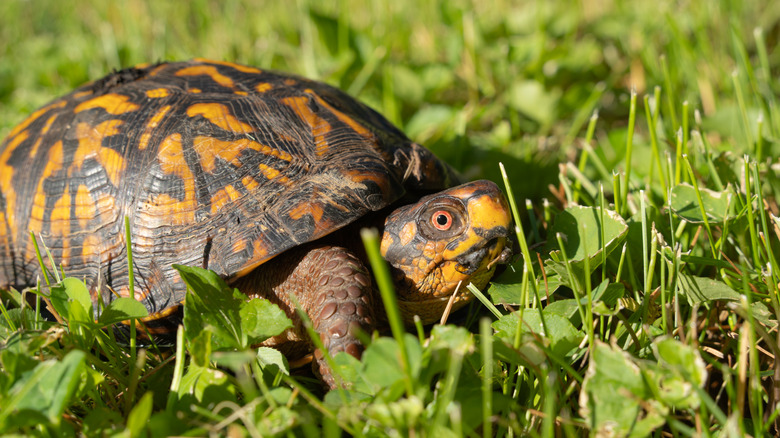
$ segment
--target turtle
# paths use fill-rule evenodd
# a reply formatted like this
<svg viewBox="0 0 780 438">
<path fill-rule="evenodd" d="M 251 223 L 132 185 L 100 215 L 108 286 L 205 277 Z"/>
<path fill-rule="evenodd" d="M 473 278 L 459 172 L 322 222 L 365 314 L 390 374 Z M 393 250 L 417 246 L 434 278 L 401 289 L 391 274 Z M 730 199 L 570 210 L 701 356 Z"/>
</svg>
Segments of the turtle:
<svg viewBox="0 0 780 438">
<path fill-rule="evenodd" d="M 209 268 L 249 297 L 262 297 L 279 305 L 293 321 L 294 327 L 266 342 L 290 354 L 310 353 L 314 350 L 289 297 L 293 293 L 331 353 L 342 351 L 359 358 L 364 348 L 357 331 L 371 332 L 381 323 L 383 311 L 357 228 L 374 227 L 381 231 L 381 252 L 390 267 L 404 321 L 411 323 L 417 314 L 425 324 L 438 320 L 452 295 L 455 310 L 472 298 L 464 286 L 470 282 L 484 288 L 499 264 L 506 264 L 512 253 L 509 234 L 514 227 L 506 199 L 495 183 L 485 180 L 464 182 L 456 171 L 372 109 L 333 86 L 293 75 L 225 61 L 197 60 L 144 64 L 113 72 L 43 106 L 10 131 L 0 146 L 0 289 L 33 287 L 42 273 L 29 232 L 40 238 L 68 276 L 84 279 L 95 303 L 130 295 L 125 219 L 129 220 L 136 297 L 150 312 L 144 323 L 152 336 L 168 334 L 178 322 L 187 287 L 172 265 L 179 264 Z M 329 374 L 321 352 L 313 351 L 316 371 L 327 379 Z"/>
</svg>

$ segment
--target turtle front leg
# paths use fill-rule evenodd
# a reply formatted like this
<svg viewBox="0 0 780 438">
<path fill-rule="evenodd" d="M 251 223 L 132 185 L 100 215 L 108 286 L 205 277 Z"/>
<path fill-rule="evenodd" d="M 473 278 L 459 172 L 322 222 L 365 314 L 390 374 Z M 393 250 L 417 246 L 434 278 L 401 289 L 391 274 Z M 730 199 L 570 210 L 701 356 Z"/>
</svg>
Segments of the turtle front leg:
<svg viewBox="0 0 780 438">
<path fill-rule="evenodd" d="M 284 333 L 269 340 L 264 344 L 278 348 L 290 356 L 300 356 L 302 343 L 312 352 L 313 346 L 300 319 L 296 313 L 290 295 L 294 295 L 312 322 L 314 330 L 318 333 L 325 347 L 331 355 L 344 351 L 359 359 L 365 347 L 355 334 L 360 330 L 370 334 L 375 327 L 374 307 L 377 303 L 372 289 L 371 278 L 365 265 L 348 249 L 337 246 L 303 246 L 284 253 L 258 268 L 247 276 L 237 281 L 235 286 L 248 296 L 265 298 L 279 305 L 293 321 L 293 327 Z M 328 387 L 334 388 L 336 383 L 321 351 L 315 349 L 313 368 Z"/>
<path fill-rule="evenodd" d="M 313 327 L 321 338 L 324 346 L 331 355 L 344 351 L 359 359 L 364 349 L 364 345 L 356 336 L 359 330 L 370 335 L 375 326 L 373 294 L 370 276 L 363 263 L 348 250 L 341 247 L 326 247 L 310 251 L 304 259 L 305 263 L 310 263 L 311 271 L 316 271 L 312 288 L 308 290 L 308 303 L 302 305 L 312 321 Z M 322 377 L 324 382 L 331 388 L 336 385 L 321 350 L 314 350 L 315 369 Z"/>
</svg>

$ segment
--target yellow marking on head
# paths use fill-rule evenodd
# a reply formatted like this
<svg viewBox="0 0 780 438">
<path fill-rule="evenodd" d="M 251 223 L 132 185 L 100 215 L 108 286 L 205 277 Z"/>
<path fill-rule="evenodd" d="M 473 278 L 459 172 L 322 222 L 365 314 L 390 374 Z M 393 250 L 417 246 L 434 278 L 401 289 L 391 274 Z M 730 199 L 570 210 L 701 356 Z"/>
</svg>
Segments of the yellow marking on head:
<svg viewBox="0 0 780 438">
<path fill-rule="evenodd" d="M 9 137 L 8 143 L 0 156 L 0 187 L 5 197 L 6 205 L 6 209 L 9 213 L 6 219 L 9 229 L 15 230 L 15 211 L 17 192 L 11 189 L 11 183 L 15 174 L 15 170 L 8 162 L 13 152 L 21 143 L 27 139 L 29 135 L 29 131 L 22 131 L 13 137 Z"/>
<path fill-rule="evenodd" d="M 241 90 L 238 90 L 234 92 L 234 94 L 239 95 L 245 96 L 249 94 L 245 91 Z"/>
<path fill-rule="evenodd" d="M 75 218 L 79 220 L 80 229 L 84 230 L 90 220 L 96 217 L 97 213 L 96 205 L 92 198 L 86 185 L 82 184 L 78 187 L 75 199 Z"/>
<path fill-rule="evenodd" d="M 74 166 L 81 166 L 85 160 L 92 158 L 96 160 L 103 167 L 111 182 L 115 187 L 118 186 L 121 175 L 125 165 L 124 159 L 116 150 L 102 146 L 103 139 L 120 133 L 119 126 L 125 122 L 117 119 L 110 119 L 94 127 L 87 123 L 79 123 L 76 128 L 77 136 L 79 140 L 79 145 L 74 156 Z"/>
<path fill-rule="evenodd" d="M 113 115 L 118 115 L 134 111 L 141 107 L 137 104 L 129 101 L 129 96 L 122 95 L 113 93 L 109 93 L 83 102 L 77 106 L 74 110 L 75 113 L 95 108 L 101 108 Z"/>
<path fill-rule="evenodd" d="M 258 83 L 255 88 L 259 93 L 263 93 L 267 91 L 272 89 L 274 87 L 269 83 Z"/>
<path fill-rule="evenodd" d="M 26 119 L 18 125 L 12 129 L 7 138 L 10 139 L 26 129 L 31 124 L 34 122 L 45 113 L 53 109 L 61 108 L 67 105 L 67 101 L 63 100 L 60 100 L 49 105 L 43 107 L 35 111 Z"/>
<path fill-rule="evenodd" d="M 227 185 L 213 194 L 210 200 L 211 206 L 211 212 L 214 214 L 218 213 L 221 208 L 225 205 L 231 202 L 239 199 L 242 195 L 231 185 Z"/>
<path fill-rule="evenodd" d="M 406 246 L 413 240 L 417 233 L 416 223 L 410 221 L 402 228 L 399 234 L 400 242 L 402 246 Z"/>
<path fill-rule="evenodd" d="M 297 84 L 297 81 L 294 79 L 292 78 L 288 78 L 284 80 L 285 85 L 289 86 L 293 86 Z"/>
<path fill-rule="evenodd" d="M 169 90 L 165 88 L 157 88 L 155 89 L 147 90 L 146 93 L 147 97 L 150 98 L 154 99 L 159 98 L 163 98 L 169 96 Z"/>
<path fill-rule="evenodd" d="M 139 143 L 139 149 L 143 150 L 147 148 L 152 135 L 154 130 L 158 127 L 160 123 L 164 118 L 167 113 L 171 110 L 172 106 L 171 105 L 167 105 L 160 108 L 149 120 L 146 125 L 143 133 L 140 138 Z"/>
<path fill-rule="evenodd" d="M 364 126 L 358 123 L 358 122 L 342 112 L 333 107 L 325 101 L 311 89 L 307 89 L 306 92 L 311 94 L 317 102 L 335 114 L 338 119 L 349 126 L 359 134 L 365 137 L 373 137 L 373 133 Z"/>
<path fill-rule="evenodd" d="M 189 106 L 186 113 L 190 117 L 201 115 L 215 125 L 226 131 L 240 133 L 249 133 L 254 131 L 254 128 L 249 124 L 239 121 L 230 111 L 226 105 L 218 103 L 200 103 Z"/>
<path fill-rule="evenodd" d="M 72 95 L 73 100 L 78 100 L 82 98 L 93 94 L 94 92 L 91 90 L 87 90 L 83 91 L 77 92 Z"/>
<path fill-rule="evenodd" d="M 233 88 L 234 84 L 232 79 L 220 73 L 216 67 L 208 65 L 193 65 L 195 66 L 186 67 L 180 70 L 175 73 L 176 76 L 198 76 L 205 75 L 210 77 L 215 82 L 224 87 Z"/>
<path fill-rule="evenodd" d="M 216 159 L 219 158 L 232 164 L 237 167 L 241 167 L 242 164 L 239 158 L 245 150 L 255 150 L 267 156 L 272 156 L 288 162 L 292 160 L 292 156 L 288 153 L 283 151 L 251 140 L 247 138 L 243 138 L 233 141 L 224 141 L 211 137 L 198 136 L 193 141 L 193 145 L 199 156 L 203 169 L 209 172 L 214 172 L 216 168 Z"/>
<path fill-rule="evenodd" d="M 187 92 L 197 94 L 202 92 L 202 90 L 198 88 L 189 88 L 188 87 Z"/>
<path fill-rule="evenodd" d="M 56 172 L 63 168 L 63 151 L 62 142 L 58 141 L 48 149 L 48 158 L 47 163 L 38 180 L 38 185 L 33 200 L 28 225 L 29 230 L 39 234 L 43 229 L 43 221 L 45 212 L 46 200 L 46 194 L 44 190 L 44 183 L 46 179 L 50 177 Z"/>
<path fill-rule="evenodd" d="M 307 104 L 309 100 L 306 96 L 300 96 L 298 97 L 289 97 L 281 100 L 283 104 L 287 105 L 310 127 L 315 143 L 315 153 L 318 155 L 323 155 L 329 150 L 329 145 L 325 140 L 324 135 L 331 130 L 330 124 L 325 120 L 315 114 Z"/>
<path fill-rule="evenodd" d="M 194 61 L 204 63 L 215 64 L 227 66 L 239 71 L 247 73 L 251 73 L 258 74 L 262 73 L 262 70 L 252 67 L 234 63 L 225 61 L 219 61 L 211 60 L 203 58 L 195 58 Z"/>
</svg>

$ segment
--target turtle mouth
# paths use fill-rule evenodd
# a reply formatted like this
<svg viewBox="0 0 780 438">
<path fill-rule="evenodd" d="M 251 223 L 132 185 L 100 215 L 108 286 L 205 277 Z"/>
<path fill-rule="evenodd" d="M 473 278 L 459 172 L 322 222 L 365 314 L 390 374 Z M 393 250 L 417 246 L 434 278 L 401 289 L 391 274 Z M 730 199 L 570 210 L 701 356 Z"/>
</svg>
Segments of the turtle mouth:
<svg viewBox="0 0 780 438">
<path fill-rule="evenodd" d="M 458 264 L 458 271 L 467 275 L 471 275 L 482 269 L 486 270 L 490 270 L 497 264 L 504 264 L 508 262 L 512 255 L 512 251 L 511 247 L 507 245 L 507 238 L 504 236 L 497 236 L 488 240 L 483 244 L 457 257 L 455 260 Z"/>
</svg>

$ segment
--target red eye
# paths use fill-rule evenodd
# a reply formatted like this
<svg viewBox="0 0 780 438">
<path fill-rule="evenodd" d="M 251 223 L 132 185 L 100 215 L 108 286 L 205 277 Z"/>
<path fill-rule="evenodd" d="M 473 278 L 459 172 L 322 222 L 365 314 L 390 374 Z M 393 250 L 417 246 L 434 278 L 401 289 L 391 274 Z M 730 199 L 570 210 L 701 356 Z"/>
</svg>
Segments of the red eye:
<svg viewBox="0 0 780 438">
<path fill-rule="evenodd" d="M 444 231 L 449 230 L 451 227 L 453 222 L 451 214 L 448 212 L 443 210 L 439 210 L 434 213 L 431 218 L 431 222 L 434 227 L 439 230 Z"/>
</svg>

